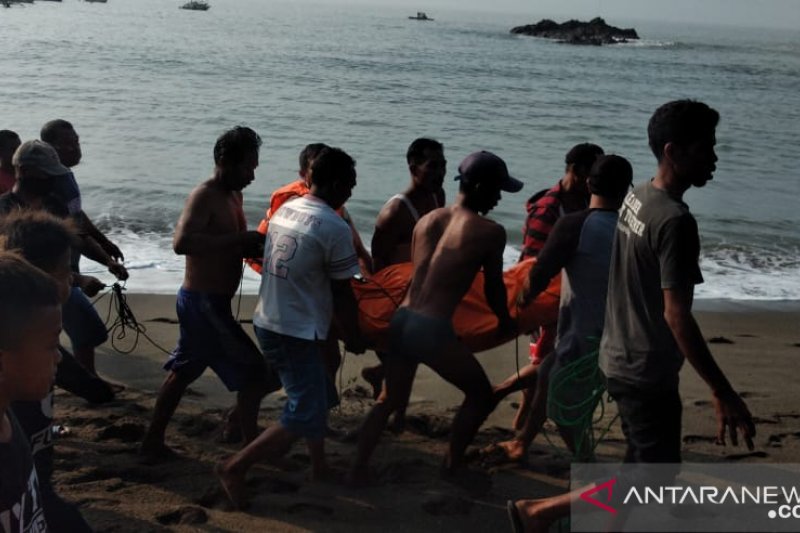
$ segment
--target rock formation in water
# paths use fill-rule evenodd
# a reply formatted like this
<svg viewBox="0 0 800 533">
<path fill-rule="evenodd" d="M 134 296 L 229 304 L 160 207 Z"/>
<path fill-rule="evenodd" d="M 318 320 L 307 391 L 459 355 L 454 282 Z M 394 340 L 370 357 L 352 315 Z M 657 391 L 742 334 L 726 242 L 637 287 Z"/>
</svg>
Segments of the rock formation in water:
<svg viewBox="0 0 800 533">
<path fill-rule="evenodd" d="M 623 43 L 633 39 L 640 39 L 634 28 L 624 29 L 608 25 L 602 18 L 598 17 L 588 22 L 583 22 L 576 20 L 570 20 L 561 24 L 549 19 L 544 19 L 535 24 L 515 27 L 510 32 L 514 34 L 520 34 L 553 39 L 563 43 L 583 45 L 597 45 Z"/>
</svg>

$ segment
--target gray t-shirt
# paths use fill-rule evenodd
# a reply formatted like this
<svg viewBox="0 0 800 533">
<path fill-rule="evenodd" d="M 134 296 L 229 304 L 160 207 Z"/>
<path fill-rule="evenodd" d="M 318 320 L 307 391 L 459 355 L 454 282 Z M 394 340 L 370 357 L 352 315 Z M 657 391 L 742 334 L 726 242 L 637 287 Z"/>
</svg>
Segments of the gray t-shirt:
<svg viewBox="0 0 800 533">
<path fill-rule="evenodd" d="M 663 289 L 690 288 L 703 281 L 699 266 L 700 245 L 697 224 L 686 204 L 648 182 L 637 187 L 627 196 L 621 209 L 612 252 L 605 325 L 600 350 L 600 365 L 606 376 L 641 388 L 674 389 L 678 387 L 678 375 L 683 362 L 683 356 L 664 317 Z"/>
</svg>

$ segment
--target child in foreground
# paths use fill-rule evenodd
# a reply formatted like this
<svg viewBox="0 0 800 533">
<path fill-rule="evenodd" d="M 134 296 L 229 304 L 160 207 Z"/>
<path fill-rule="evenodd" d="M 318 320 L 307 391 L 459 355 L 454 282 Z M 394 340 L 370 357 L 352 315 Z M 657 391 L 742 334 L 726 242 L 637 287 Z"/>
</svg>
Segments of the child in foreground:
<svg viewBox="0 0 800 533">
<path fill-rule="evenodd" d="M 14 254 L 4 253 L 0 255 L 0 530 L 6 532 L 16 531 L 43 532 L 48 530 L 42 506 L 38 480 L 29 444 L 9 408 L 12 401 L 36 401 L 45 397 L 54 383 L 57 365 L 60 359 L 58 345 L 61 328 L 61 305 L 58 289 L 52 278 Z"/>
</svg>

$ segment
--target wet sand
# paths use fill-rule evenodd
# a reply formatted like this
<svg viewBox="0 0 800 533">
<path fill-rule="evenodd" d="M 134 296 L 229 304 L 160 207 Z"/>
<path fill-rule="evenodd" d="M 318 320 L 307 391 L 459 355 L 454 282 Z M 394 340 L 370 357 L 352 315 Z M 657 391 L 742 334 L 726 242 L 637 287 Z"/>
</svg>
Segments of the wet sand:
<svg viewBox="0 0 800 533">
<path fill-rule="evenodd" d="M 533 445 L 527 464 L 496 464 L 476 459 L 473 466 L 486 474 L 484 480 L 462 487 L 440 480 L 437 470 L 447 443 L 450 421 L 462 395 L 426 368 L 420 368 L 410 404 L 408 428 L 401 436 L 386 432 L 373 460 L 375 485 L 355 491 L 339 483 L 313 483 L 308 480 L 308 455 L 301 442 L 278 464 L 260 464 L 250 471 L 247 488 L 252 503 L 247 512 L 232 512 L 212 473 L 214 463 L 235 451 L 237 446 L 219 443 L 222 417 L 234 398 L 210 372 L 200 378 L 185 397 L 167 432 L 168 443 L 181 455 L 178 460 L 156 465 L 144 464 L 135 451 L 151 416 L 157 390 L 166 373 L 160 369 L 167 356 L 142 336 L 134 352 L 126 355 L 117 353 L 109 342 L 98 350 L 97 365 L 101 374 L 125 387 L 116 401 L 104 406 L 92 406 L 59 390 L 55 413 L 58 423 L 69 426 L 73 434 L 56 442 L 56 482 L 61 495 L 79 505 L 89 523 L 99 531 L 138 531 L 177 530 L 242 531 L 466 531 L 508 530 L 504 501 L 513 498 L 541 497 L 558 493 L 567 486 L 570 460 L 551 423 Z M 688 366 L 684 369 L 681 386 L 684 406 L 684 461 L 800 462 L 800 391 L 795 385 L 800 346 L 800 312 L 796 306 L 762 304 L 757 306 L 717 305 L 697 313 L 705 338 L 711 341 L 711 349 L 736 388 L 744 396 L 759 425 L 755 451 L 713 445 L 715 426 L 708 389 Z M 377 361 L 370 351 L 362 356 L 346 355 L 338 384 L 343 391 L 342 405 L 331 413 L 331 426 L 342 435 L 356 429 L 372 402 L 368 385 L 358 376 L 361 368 Z M 130 307 L 153 341 L 170 351 L 178 334 L 173 296 L 128 295 Z M 478 355 L 492 381 L 497 382 L 514 371 L 518 355 L 519 366 L 526 364 L 527 339 L 519 338 L 518 351 L 514 342 Z M 519 395 L 513 395 L 502 402 L 481 429 L 474 448 L 512 436 L 509 429 Z M 343 474 L 353 457 L 354 444 L 339 436 L 327 440 L 330 465 Z M 618 421 L 597 449 L 601 461 L 618 461 L 625 450 Z M 281 392 L 270 395 L 262 404 L 260 424 L 265 427 L 278 416 L 284 399 Z M 123 350 L 131 349 L 136 333 L 127 330 L 125 338 L 114 338 L 114 345 Z M 252 297 L 242 299 L 241 316 L 249 319 L 255 304 Z M 610 423 L 615 411 L 611 403 L 599 425 Z M 106 317 L 106 299 L 97 303 L 102 317 Z"/>
</svg>

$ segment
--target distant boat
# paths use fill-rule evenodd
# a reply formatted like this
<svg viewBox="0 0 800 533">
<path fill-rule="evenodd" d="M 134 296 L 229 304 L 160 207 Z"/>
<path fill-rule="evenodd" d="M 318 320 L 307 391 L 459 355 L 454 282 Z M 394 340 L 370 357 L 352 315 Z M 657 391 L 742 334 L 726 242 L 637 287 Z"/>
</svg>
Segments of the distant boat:
<svg viewBox="0 0 800 533">
<path fill-rule="evenodd" d="M 206 2 L 202 0 L 191 0 L 185 4 L 180 7 L 181 9 L 205 11 L 209 9 L 210 5 Z"/>
<path fill-rule="evenodd" d="M 416 16 L 409 16 L 408 18 L 412 20 L 427 21 L 433 21 L 434 19 L 427 16 L 425 12 L 417 12 Z"/>
<path fill-rule="evenodd" d="M 107 0 L 84 0 L 85 2 L 94 3 L 107 3 Z"/>
</svg>

